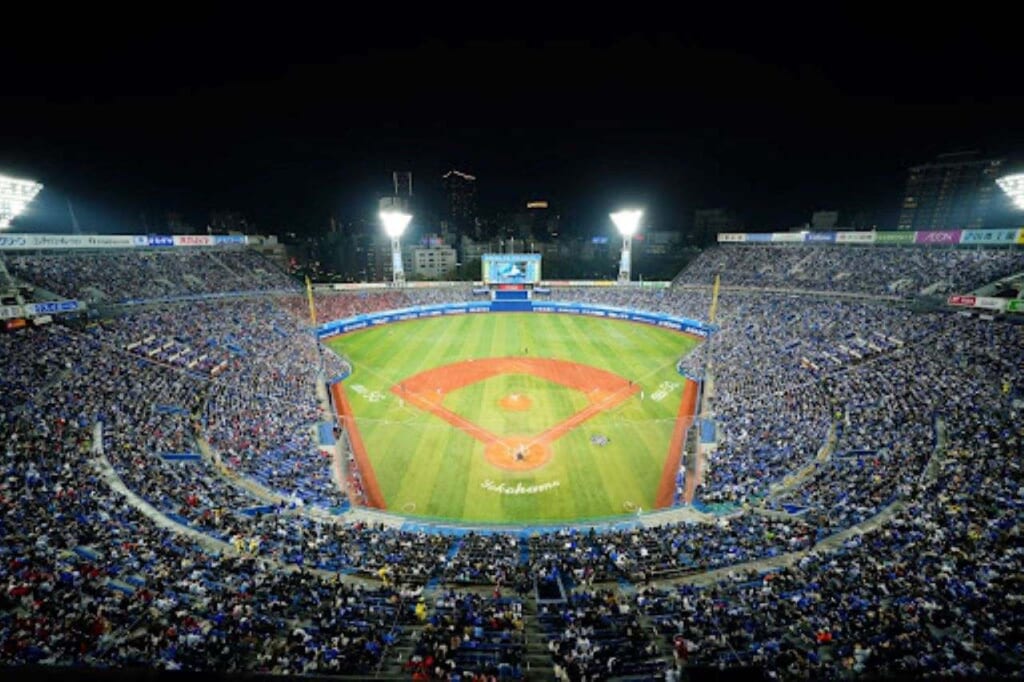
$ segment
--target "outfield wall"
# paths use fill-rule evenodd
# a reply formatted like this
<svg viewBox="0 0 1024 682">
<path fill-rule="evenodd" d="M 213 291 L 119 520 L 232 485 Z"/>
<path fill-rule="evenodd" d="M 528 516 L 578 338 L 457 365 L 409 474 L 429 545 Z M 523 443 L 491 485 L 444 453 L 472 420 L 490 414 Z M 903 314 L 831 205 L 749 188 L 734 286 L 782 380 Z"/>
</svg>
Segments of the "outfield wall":
<svg viewBox="0 0 1024 682">
<path fill-rule="evenodd" d="M 498 310 L 489 301 L 421 306 L 356 316 L 325 323 L 317 327 L 316 336 L 321 340 L 376 326 L 405 321 L 448 316 L 497 312 L 507 312 Z M 702 338 L 706 338 L 718 328 L 696 320 L 656 313 L 606 306 L 566 302 L 532 302 L 524 312 L 549 313 L 581 315 L 634 322 L 670 329 Z"/>
</svg>

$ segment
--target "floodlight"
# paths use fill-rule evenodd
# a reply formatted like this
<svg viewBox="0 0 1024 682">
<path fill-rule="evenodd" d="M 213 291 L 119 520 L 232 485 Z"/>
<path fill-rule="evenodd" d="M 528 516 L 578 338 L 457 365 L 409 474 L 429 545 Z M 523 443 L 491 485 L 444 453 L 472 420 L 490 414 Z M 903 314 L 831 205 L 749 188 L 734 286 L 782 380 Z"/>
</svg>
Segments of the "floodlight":
<svg viewBox="0 0 1024 682">
<path fill-rule="evenodd" d="M 1011 200 L 1017 209 L 1024 210 L 1024 173 L 1018 173 L 1009 175 L 997 179 L 997 184 L 1002 190 Z"/>
<path fill-rule="evenodd" d="M 642 216 L 642 210 L 622 210 L 609 215 L 615 224 L 620 234 L 625 237 L 630 237 L 634 235 L 639 227 L 640 220 Z"/>
<path fill-rule="evenodd" d="M 35 197 L 42 188 L 41 184 L 31 180 L 13 178 L 5 175 L 0 175 L 0 230 L 5 229 L 9 226 L 12 220 L 20 214 Z"/>
<path fill-rule="evenodd" d="M 401 237 L 405 230 L 411 220 L 412 216 L 404 212 L 391 210 L 392 211 L 381 211 L 379 215 L 387 235 L 394 239 Z"/>
<path fill-rule="evenodd" d="M 379 215 L 386 233 L 391 241 L 393 286 L 403 286 L 405 282 L 404 270 L 401 253 L 400 238 L 411 220 L 412 216 L 401 210 L 382 210 Z"/>
<path fill-rule="evenodd" d="M 622 238 L 622 246 L 618 279 L 619 284 L 628 284 L 631 278 L 631 238 L 638 230 L 643 210 L 635 209 L 628 209 L 609 214 Z"/>
</svg>

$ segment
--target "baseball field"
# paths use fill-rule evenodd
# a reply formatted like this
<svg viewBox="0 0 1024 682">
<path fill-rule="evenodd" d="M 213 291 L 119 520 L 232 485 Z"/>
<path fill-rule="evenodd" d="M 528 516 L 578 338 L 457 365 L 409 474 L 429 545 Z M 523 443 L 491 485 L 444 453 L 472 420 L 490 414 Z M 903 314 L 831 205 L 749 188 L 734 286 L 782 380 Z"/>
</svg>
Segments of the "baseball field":
<svg viewBox="0 0 1024 682">
<path fill-rule="evenodd" d="M 370 504 L 403 514 L 470 523 L 560 523 L 649 510 L 664 500 L 674 474 L 665 462 L 681 443 L 684 425 L 679 419 L 684 394 L 691 405 L 694 391 L 675 370 L 676 361 L 700 342 L 692 336 L 642 324 L 569 315 L 529 313 L 490 313 L 418 320 L 376 327 L 332 339 L 328 344 L 351 361 L 354 371 L 336 394 L 345 417 Z"/>
</svg>

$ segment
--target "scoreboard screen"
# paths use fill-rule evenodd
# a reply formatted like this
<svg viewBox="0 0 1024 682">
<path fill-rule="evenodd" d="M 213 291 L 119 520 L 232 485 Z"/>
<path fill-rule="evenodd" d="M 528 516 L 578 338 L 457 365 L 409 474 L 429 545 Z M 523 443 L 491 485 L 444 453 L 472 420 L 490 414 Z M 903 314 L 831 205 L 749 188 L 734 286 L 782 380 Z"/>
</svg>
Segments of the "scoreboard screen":
<svg viewBox="0 0 1024 682">
<path fill-rule="evenodd" d="M 536 284 L 540 282 L 541 276 L 541 254 L 483 254 L 482 259 L 482 278 L 485 284 L 491 285 L 512 284 Z"/>
</svg>

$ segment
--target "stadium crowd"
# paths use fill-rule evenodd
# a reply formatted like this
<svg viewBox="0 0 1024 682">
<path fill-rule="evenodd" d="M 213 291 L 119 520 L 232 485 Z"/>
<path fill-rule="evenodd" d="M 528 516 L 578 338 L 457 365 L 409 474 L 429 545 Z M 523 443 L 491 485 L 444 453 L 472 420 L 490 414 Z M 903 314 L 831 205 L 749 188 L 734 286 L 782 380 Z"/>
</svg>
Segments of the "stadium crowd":
<svg viewBox="0 0 1024 682">
<path fill-rule="evenodd" d="M 478 594 L 448 591 L 434 599 L 434 611 L 427 617 L 424 610 L 425 626 L 414 640 L 412 652 L 404 667 L 416 679 L 450 679 L 461 676 L 460 671 L 472 671 L 486 679 L 517 679 L 523 677 L 525 652 L 523 605 L 520 600 L 501 596 L 500 592 L 489 598 Z"/>
<path fill-rule="evenodd" d="M 71 253 L 48 252 L 44 254 L 8 255 L 3 259 L 11 276 L 66 297 L 88 301 L 109 302 L 216 294 L 243 291 L 293 291 L 299 288 L 284 272 L 254 251 L 242 248 L 220 248 L 216 249 L 173 249 L 148 251 Z"/>
<path fill-rule="evenodd" d="M 1019 410 L 1005 384 L 1008 371 L 1020 372 L 1021 327 L 951 320 L 947 328 L 933 338 L 928 351 L 936 357 L 962 357 L 965 364 L 951 363 L 956 395 L 941 405 L 945 444 L 936 465 L 909 485 L 909 492 L 888 522 L 867 532 L 853 534 L 833 551 L 812 551 L 784 569 L 737 574 L 724 582 L 701 588 L 683 585 L 674 590 L 644 589 L 637 598 L 637 606 L 652 616 L 666 640 L 683 639 L 689 664 L 758 664 L 778 676 L 793 678 L 850 676 L 1012 676 L 1020 673 L 1024 651 L 1024 628 L 1020 600 L 1020 568 L 1024 548 L 1020 520 L 1024 479 L 1018 459 L 1024 437 Z M 982 344 L 992 333 L 1002 345 Z"/>
<path fill-rule="evenodd" d="M 316 424 L 323 419 L 316 382 L 341 371 L 340 359 L 321 350 L 305 326 L 302 296 L 245 299 L 136 310 L 100 321 L 56 324 L 0 336 L 7 371 L 0 378 L 0 438 L 4 446 L 0 494 L 0 663 L 149 666 L 167 669 L 372 674 L 397 647 L 411 647 L 405 672 L 422 680 L 524 675 L 524 599 L 448 592 L 420 601 L 433 583 L 507 585 L 525 595 L 533 581 L 564 591 L 536 615 L 558 676 L 571 680 L 638 674 L 673 676 L 685 665 L 755 664 L 785 678 L 899 674 L 1005 676 L 1021 671 L 1024 637 L 1021 597 L 1022 425 L 1018 398 L 1024 369 L 1024 327 L 867 302 L 841 303 L 802 296 L 723 293 L 712 350 L 684 360 L 686 369 L 715 376 L 710 402 L 721 434 L 697 499 L 734 505 L 734 512 L 711 523 L 636 524 L 606 531 L 564 529 L 522 538 L 505 532 L 460 537 L 361 523 L 337 516 L 347 503 L 316 440 Z M 119 256 L 27 257 L 10 271 L 70 297 L 93 287 L 109 299 L 238 288 L 279 288 L 278 274 L 241 251 L 170 257 L 153 254 L 129 264 Z M 580 289 L 561 292 L 559 297 L 703 318 L 710 302 L 707 293 L 677 288 L 649 291 Z M 924 289 L 934 276 L 980 280 L 1007 266 L 1003 256 L 954 256 L 933 270 L 915 251 L 906 264 L 864 269 L 864 290 L 897 272 Z M 467 299 L 466 289 L 332 295 L 324 315 L 339 316 L 422 303 Z M 753 560 L 765 565 L 700 587 L 669 582 Z M 795 279 L 809 287 L 847 287 L 849 278 Z M 638 586 L 636 598 L 626 600 L 608 585 L 620 580 Z M 833 535 L 886 514 L 878 528 Z M 694 267 L 717 269 L 723 247 Z M 374 580 L 372 589 L 353 585 L 351 574 Z M 659 639 L 675 653 L 668 672 Z M 152 506 L 137 506 L 120 485 Z"/>
<path fill-rule="evenodd" d="M 908 247 L 787 245 L 719 245 L 704 252 L 676 277 L 674 283 L 708 285 L 720 274 L 722 285 L 883 295 L 911 296 L 921 294 L 964 293 L 1000 278 L 1024 271 L 1024 253 L 1016 249 L 967 249 Z"/>
</svg>

